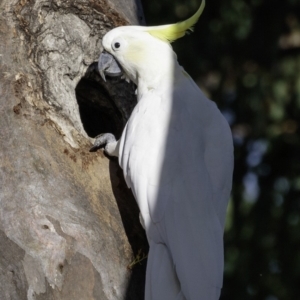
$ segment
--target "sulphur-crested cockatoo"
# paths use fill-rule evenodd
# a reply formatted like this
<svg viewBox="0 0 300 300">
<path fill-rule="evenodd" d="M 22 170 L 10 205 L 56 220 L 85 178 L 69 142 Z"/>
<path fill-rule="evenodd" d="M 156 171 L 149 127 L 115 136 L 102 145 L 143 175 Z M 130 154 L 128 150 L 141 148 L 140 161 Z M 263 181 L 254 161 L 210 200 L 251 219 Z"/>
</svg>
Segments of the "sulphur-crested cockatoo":
<svg viewBox="0 0 300 300">
<path fill-rule="evenodd" d="M 132 26 L 118 27 L 108 32 L 103 38 L 102 43 L 104 50 L 99 59 L 98 65 L 100 73 L 105 81 L 105 75 L 113 76 L 122 74 L 137 85 L 137 103 L 123 131 L 121 138 L 117 142 L 112 134 L 101 134 L 96 138 L 93 150 L 103 145 L 107 154 L 118 157 L 127 185 L 131 188 L 140 209 L 142 226 L 144 226 L 150 246 L 147 266 L 145 300 L 215 300 L 219 299 L 223 275 L 223 232 L 226 209 L 231 189 L 233 165 L 233 146 L 230 128 L 213 101 L 208 100 L 191 78 L 178 63 L 170 43 L 183 36 L 196 23 L 204 8 L 204 0 L 196 14 L 187 20 L 176 24 L 152 27 Z"/>
</svg>

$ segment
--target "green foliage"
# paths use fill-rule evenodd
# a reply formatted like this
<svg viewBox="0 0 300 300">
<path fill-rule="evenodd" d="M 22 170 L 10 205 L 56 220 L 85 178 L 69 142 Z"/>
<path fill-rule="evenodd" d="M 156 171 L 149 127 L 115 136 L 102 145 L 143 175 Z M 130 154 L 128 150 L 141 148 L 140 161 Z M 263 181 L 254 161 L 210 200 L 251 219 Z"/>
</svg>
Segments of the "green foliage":
<svg viewBox="0 0 300 300">
<path fill-rule="evenodd" d="M 222 300 L 258 299 L 263 300 L 287 300 L 299 298 L 300 267 L 300 71 L 300 0 L 295 0 L 208 0 L 204 12 L 195 28 L 195 32 L 173 44 L 178 56 L 179 61 L 211 99 L 215 100 L 231 125 L 235 144 L 235 166 L 233 191 L 228 211 L 225 236 L 225 276 Z M 154 0 L 143 2 L 148 25 L 159 25 L 176 22 L 192 15 L 200 4 L 200 0 Z"/>
</svg>

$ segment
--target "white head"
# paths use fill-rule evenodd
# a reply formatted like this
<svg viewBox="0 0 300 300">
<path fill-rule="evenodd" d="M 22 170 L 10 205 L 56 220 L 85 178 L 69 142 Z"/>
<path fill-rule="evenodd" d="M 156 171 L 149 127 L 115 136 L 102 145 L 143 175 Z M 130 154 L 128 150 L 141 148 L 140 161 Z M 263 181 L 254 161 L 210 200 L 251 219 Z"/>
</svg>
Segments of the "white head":
<svg viewBox="0 0 300 300">
<path fill-rule="evenodd" d="M 98 65 L 101 76 L 105 79 L 105 74 L 112 76 L 120 75 L 121 69 L 117 66 L 119 64 L 129 79 L 138 84 L 139 78 L 146 76 L 150 78 L 157 75 L 158 70 L 160 70 L 160 74 L 169 70 L 174 65 L 174 59 L 176 62 L 176 57 L 169 43 L 185 35 L 188 30 L 192 30 L 193 25 L 197 22 L 205 6 L 205 0 L 203 0 L 199 9 L 193 16 L 185 21 L 179 23 L 168 25 L 150 27 L 138 26 L 125 26 L 116 28 L 110 31 L 103 37 L 102 44 L 105 52 L 101 54 Z M 113 59 L 113 58 L 119 63 L 117 64 Z"/>
<path fill-rule="evenodd" d="M 176 57 L 169 43 L 161 40 L 144 31 L 137 30 L 135 26 L 126 26 L 113 29 L 105 35 L 102 41 L 103 48 L 116 59 L 129 79 L 137 84 L 139 78 L 148 74 L 148 76 L 154 75 L 159 70 L 167 70 L 172 65 L 173 61 Z"/>
</svg>

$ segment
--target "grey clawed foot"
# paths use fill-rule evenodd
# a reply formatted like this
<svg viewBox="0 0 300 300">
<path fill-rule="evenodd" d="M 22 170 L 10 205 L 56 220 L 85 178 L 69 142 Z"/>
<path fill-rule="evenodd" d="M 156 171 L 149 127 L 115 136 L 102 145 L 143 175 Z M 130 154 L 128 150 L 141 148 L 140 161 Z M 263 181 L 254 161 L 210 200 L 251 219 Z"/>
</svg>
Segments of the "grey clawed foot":
<svg viewBox="0 0 300 300">
<path fill-rule="evenodd" d="M 110 133 L 102 133 L 95 137 L 95 141 L 93 147 L 88 151 L 92 152 L 96 152 L 98 149 L 105 148 L 107 144 L 111 143 L 116 141 L 116 139 L 114 135 Z"/>
</svg>

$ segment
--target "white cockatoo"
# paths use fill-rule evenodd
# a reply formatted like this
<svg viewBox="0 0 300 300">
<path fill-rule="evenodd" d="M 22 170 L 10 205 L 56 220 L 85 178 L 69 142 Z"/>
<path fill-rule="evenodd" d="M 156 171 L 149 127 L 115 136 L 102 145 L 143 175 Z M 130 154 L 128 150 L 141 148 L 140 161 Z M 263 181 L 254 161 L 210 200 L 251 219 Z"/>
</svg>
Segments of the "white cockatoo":
<svg viewBox="0 0 300 300">
<path fill-rule="evenodd" d="M 104 80 L 106 75 L 114 76 L 122 74 L 137 85 L 137 103 L 123 131 L 121 138 L 117 141 L 112 134 L 101 134 L 96 138 L 93 150 L 102 146 L 108 155 L 117 156 L 127 184 L 132 190 L 139 207 L 141 222 L 146 231 L 150 247 L 147 266 L 145 296 L 145 300 L 215 300 L 219 299 L 223 278 L 223 235 L 226 210 L 231 190 L 233 166 L 233 146 L 230 128 L 214 102 L 208 100 L 188 74 L 178 63 L 170 43 L 183 36 L 196 23 L 204 8 L 204 0 L 196 14 L 187 20 L 176 24 L 152 27 L 136 26 L 125 26 L 116 28 L 108 32 L 103 38 L 102 43 L 104 50 L 99 59 L 98 68 Z"/>
</svg>

